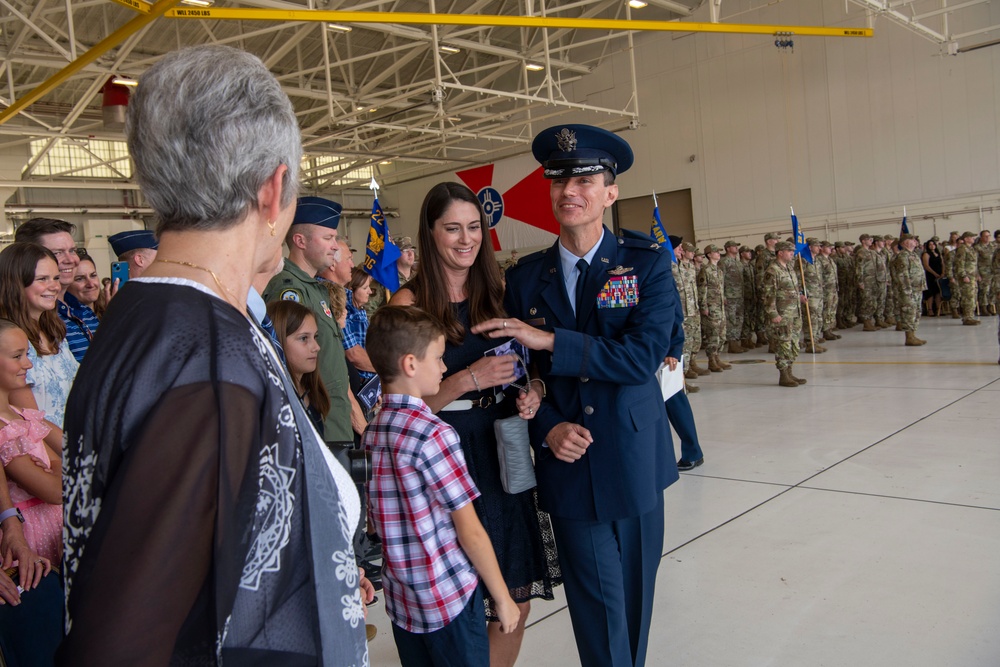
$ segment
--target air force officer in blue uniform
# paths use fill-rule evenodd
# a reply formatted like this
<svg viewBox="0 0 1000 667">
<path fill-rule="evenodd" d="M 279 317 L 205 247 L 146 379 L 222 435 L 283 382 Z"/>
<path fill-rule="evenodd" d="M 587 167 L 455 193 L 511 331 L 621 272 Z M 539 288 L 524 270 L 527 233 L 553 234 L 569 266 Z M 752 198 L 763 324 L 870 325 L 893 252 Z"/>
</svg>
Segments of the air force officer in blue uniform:
<svg viewBox="0 0 1000 667">
<path fill-rule="evenodd" d="M 629 232 L 618 238 L 602 225 L 604 213 L 619 196 L 614 178 L 633 164 L 632 150 L 624 140 L 600 128 L 567 124 L 546 129 L 533 141 L 533 152 L 551 181 L 550 194 L 554 214 L 560 225 L 560 238 L 548 249 L 525 258 L 508 271 L 505 307 L 510 319 L 487 321 L 473 329 L 495 337 L 514 336 L 535 352 L 532 357 L 548 392 L 529 427 L 535 452 L 540 506 L 551 514 L 577 646 L 583 665 L 610 666 L 644 665 L 656 574 L 662 554 L 664 527 L 663 490 L 678 478 L 665 411 L 655 372 L 668 352 L 678 298 L 667 253 L 645 235 Z"/>
</svg>

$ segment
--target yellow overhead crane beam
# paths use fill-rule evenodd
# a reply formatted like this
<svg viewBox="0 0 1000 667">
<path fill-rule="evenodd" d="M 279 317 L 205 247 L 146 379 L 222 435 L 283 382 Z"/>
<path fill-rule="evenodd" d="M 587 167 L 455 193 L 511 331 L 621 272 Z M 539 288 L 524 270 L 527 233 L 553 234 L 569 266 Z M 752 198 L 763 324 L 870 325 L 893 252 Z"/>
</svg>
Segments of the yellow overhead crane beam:
<svg viewBox="0 0 1000 667">
<path fill-rule="evenodd" d="M 869 28 L 835 28 L 808 26 L 792 26 L 613 19 L 599 19 L 504 15 L 455 14 L 398 12 L 377 12 L 330 10 L 292 10 L 245 8 L 183 8 L 171 9 L 164 15 L 169 18 L 237 20 L 262 20 L 282 22 L 329 22 L 345 24 L 366 23 L 416 25 L 441 25 L 546 28 L 557 29 L 586 29 L 620 31 L 707 32 L 709 33 L 773 35 L 777 33 L 802 36 L 853 37 L 873 37 L 874 31 Z M 150 5 L 140 0 L 113 0 L 121 4 L 143 12 Z"/>
<path fill-rule="evenodd" d="M 0 115 L 0 126 L 8 120 L 77 73 L 135 33 L 164 14 L 182 0 L 160 0 L 153 5 L 144 4 L 148 8 L 102 40 L 50 78 L 6 108 Z"/>
</svg>

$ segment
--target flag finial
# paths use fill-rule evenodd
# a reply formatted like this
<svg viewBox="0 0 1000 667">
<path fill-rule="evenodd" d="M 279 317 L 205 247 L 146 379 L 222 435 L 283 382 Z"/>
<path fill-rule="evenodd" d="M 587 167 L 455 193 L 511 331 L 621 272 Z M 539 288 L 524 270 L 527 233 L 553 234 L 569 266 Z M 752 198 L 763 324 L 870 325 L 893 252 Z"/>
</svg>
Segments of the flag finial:
<svg viewBox="0 0 1000 667">
<path fill-rule="evenodd" d="M 373 176 L 369 185 L 369 189 L 372 189 L 376 194 L 377 196 L 377 192 L 380 186 L 377 183 Z"/>
</svg>

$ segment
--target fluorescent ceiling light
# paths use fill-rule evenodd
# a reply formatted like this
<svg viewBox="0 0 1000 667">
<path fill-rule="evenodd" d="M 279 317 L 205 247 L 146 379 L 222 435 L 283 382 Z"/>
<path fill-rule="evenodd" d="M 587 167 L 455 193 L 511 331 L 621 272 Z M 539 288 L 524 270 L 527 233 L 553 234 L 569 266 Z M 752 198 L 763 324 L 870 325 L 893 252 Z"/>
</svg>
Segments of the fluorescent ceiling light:
<svg viewBox="0 0 1000 667">
<path fill-rule="evenodd" d="M 332 30 L 344 32 L 352 32 L 352 27 L 340 24 L 332 23 L 327 23 L 327 28 Z"/>
<path fill-rule="evenodd" d="M 526 63 L 525 68 L 529 71 L 534 71 L 532 72 L 541 71 L 545 69 L 542 65 L 534 63 Z"/>
<path fill-rule="evenodd" d="M 116 85 L 120 85 L 132 87 L 136 87 L 138 84 L 137 80 L 126 77 L 117 76 L 113 78 L 112 83 Z"/>
<path fill-rule="evenodd" d="M 209 7 L 214 4 L 214 0 L 181 0 L 181 4 L 190 5 L 190 6 Z"/>
<path fill-rule="evenodd" d="M 644 8 L 649 4 L 642 0 L 629 0 L 628 4 L 631 8 L 638 9 Z"/>
<path fill-rule="evenodd" d="M 439 52 L 450 54 L 456 54 L 460 52 L 460 49 L 452 46 L 444 45 L 439 46 Z"/>
<path fill-rule="evenodd" d="M 392 161 L 390 160 L 384 160 L 379 162 L 380 165 L 388 165 L 392 164 Z"/>
</svg>

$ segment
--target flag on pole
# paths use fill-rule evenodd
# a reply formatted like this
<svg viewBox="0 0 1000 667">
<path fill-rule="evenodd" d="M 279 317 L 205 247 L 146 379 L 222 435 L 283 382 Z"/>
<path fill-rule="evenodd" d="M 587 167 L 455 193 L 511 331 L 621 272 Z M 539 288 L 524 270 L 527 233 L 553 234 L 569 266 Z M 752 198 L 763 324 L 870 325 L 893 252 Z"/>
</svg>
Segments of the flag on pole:
<svg viewBox="0 0 1000 667">
<path fill-rule="evenodd" d="M 904 205 L 904 211 L 902 220 L 901 229 L 900 235 L 905 234 L 909 234 L 910 232 L 907 221 L 906 209 Z"/>
<path fill-rule="evenodd" d="M 398 270 L 396 264 L 401 252 L 391 239 L 387 223 L 379 203 L 377 193 L 378 185 L 373 177 L 370 186 L 374 193 L 374 199 L 371 216 L 371 221 L 363 268 L 374 280 L 382 285 L 391 292 L 396 292 L 399 288 Z"/>
<path fill-rule="evenodd" d="M 653 218 L 651 224 L 651 235 L 657 243 L 669 249 L 672 262 L 676 263 L 677 261 L 673 246 L 665 229 L 661 220 L 658 208 L 658 204 L 655 192 L 653 193 L 654 205 Z"/>
<path fill-rule="evenodd" d="M 810 248 L 806 242 L 804 234 L 799 228 L 797 217 L 794 213 L 794 209 L 790 207 L 791 211 L 791 218 L 793 226 L 793 234 L 795 241 L 795 254 L 799 255 L 809 263 L 813 264 L 813 259 Z"/>
</svg>

